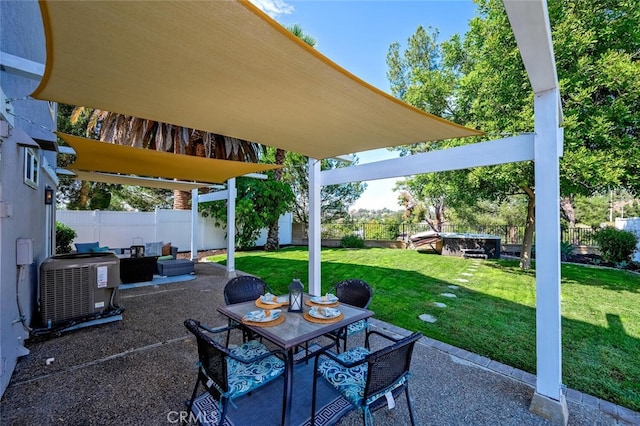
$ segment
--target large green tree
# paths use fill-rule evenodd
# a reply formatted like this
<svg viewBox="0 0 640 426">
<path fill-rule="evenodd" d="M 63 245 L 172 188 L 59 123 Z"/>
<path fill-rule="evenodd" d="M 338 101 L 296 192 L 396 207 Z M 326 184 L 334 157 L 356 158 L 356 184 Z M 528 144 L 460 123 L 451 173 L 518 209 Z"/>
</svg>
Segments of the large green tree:
<svg viewBox="0 0 640 426">
<path fill-rule="evenodd" d="M 235 207 L 236 215 L 236 246 L 244 249 L 253 247 L 261 231 L 269 226 L 273 221 L 277 221 L 281 215 L 289 211 L 294 198 L 293 193 L 287 184 L 273 179 L 273 171 L 268 171 L 269 179 L 258 179 L 246 177 L 240 177 L 236 179 L 237 198 Z M 225 200 L 199 204 L 200 211 L 207 215 L 211 215 L 216 221 L 216 226 L 226 228 L 227 220 L 227 205 Z"/>
<path fill-rule="evenodd" d="M 292 206 L 292 211 L 295 222 L 302 223 L 308 228 L 309 214 L 309 180 L 308 157 L 287 151 L 282 172 L 282 181 L 292 189 L 294 196 L 294 202 Z M 366 184 L 359 182 L 346 183 L 348 184 L 322 186 L 320 195 L 322 220 L 328 222 L 344 218 L 349 215 L 348 209 L 360 196 L 366 188 Z M 321 170 L 326 170 L 347 167 L 357 164 L 357 159 L 352 164 L 332 159 L 321 160 Z"/>
<path fill-rule="evenodd" d="M 561 160 L 561 188 L 563 215 L 571 221 L 573 196 L 592 194 L 610 187 L 623 187 L 633 191 L 640 189 L 640 145 L 638 141 L 640 125 L 640 87 L 636 82 L 640 80 L 640 9 L 634 1 L 618 0 L 579 1 L 570 2 L 551 0 L 548 4 L 563 106 L 565 134 L 564 156 Z M 499 134 L 516 134 L 533 130 L 533 94 L 502 3 L 496 0 L 477 0 L 479 15 L 471 20 L 470 29 L 462 40 L 456 36 L 440 45 L 441 61 L 429 62 L 429 73 L 413 69 L 403 77 L 406 84 L 391 84 L 404 90 L 396 93 L 413 104 L 419 96 L 411 95 L 412 91 L 429 94 L 428 85 L 438 81 L 433 75 L 441 74 L 442 81 L 453 75 L 455 79 L 444 99 L 454 109 L 447 115 L 459 123 L 480 127 L 493 139 Z M 457 180 L 462 184 L 454 190 L 481 198 L 500 200 L 519 193 L 526 194 L 528 201 L 525 241 L 522 252 L 521 265 L 528 268 L 535 220 L 535 193 L 532 162 L 524 162 L 464 171 Z M 416 105 L 430 107 L 429 112 L 437 112 L 437 94 L 432 94 L 434 100 Z M 410 42 L 408 49 L 421 54 Z M 390 58 L 401 57 L 390 50 Z M 405 58 L 412 58 L 413 53 L 405 53 Z M 390 79 L 399 74 L 390 72 Z"/>
</svg>

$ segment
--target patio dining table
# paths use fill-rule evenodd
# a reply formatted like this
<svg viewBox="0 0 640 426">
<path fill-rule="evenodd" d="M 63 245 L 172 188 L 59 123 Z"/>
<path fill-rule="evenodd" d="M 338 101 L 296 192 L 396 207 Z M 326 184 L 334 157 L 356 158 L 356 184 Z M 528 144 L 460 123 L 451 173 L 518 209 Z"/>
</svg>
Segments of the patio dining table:
<svg viewBox="0 0 640 426">
<path fill-rule="evenodd" d="M 303 346 L 316 339 L 328 333 L 345 327 L 350 324 L 373 316 L 375 312 L 341 303 L 337 306 L 343 316 L 339 321 L 327 323 L 316 323 L 305 319 L 303 313 L 287 312 L 287 306 L 282 306 L 280 315 L 286 316 L 284 322 L 270 327 L 263 327 L 243 324 L 254 333 L 268 340 L 285 351 L 287 355 L 286 359 L 287 379 L 285 389 L 285 414 L 283 420 L 283 425 L 291 425 L 292 390 L 294 363 L 305 359 L 310 355 L 296 359 L 294 357 L 296 348 Z M 253 301 L 219 307 L 218 312 L 242 324 L 242 319 L 249 312 L 259 309 Z M 312 296 L 304 294 L 303 312 L 307 312 L 311 309 L 306 303 Z"/>
</svg>

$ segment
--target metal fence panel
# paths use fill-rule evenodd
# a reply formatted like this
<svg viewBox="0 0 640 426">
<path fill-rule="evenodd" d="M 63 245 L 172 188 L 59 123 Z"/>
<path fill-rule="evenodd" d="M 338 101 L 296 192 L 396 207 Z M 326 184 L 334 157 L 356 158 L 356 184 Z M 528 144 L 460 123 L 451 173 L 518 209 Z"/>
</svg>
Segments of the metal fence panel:
<svg viewBox="0 0 640 426">
<path fill-rule="evenodd" d="M 410 236 L 418 233 L 432 230 L 429 225 L 422 223 L 377 223 L 323 223 L 321 234 L 322 239 L 339 239 L 348 235 L 355 235 L 365 240 L 402 240 L 407 241 Z M 522 244 L 525 230 L 524 226 L 508 226 L 504 225 L 488 226 L 477 226 L 449 224 L 442 226 L 442 232 L 450 233 L 481 234 L 500 236 L 502 244 Z M 561 241 L 577 245 L 596 246 L 593 238 L 594 230 L 587 228 L 563 228 L 561 232 Z"/>
</svg>

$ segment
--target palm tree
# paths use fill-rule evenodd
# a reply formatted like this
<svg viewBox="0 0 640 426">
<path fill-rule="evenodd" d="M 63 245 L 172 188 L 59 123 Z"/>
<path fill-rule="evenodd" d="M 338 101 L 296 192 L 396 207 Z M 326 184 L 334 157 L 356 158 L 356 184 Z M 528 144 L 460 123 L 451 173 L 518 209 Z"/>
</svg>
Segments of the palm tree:
<svg viewBox="0 0 640 426">
<path fill-rule="evenodd" d="M 270 225 L 265 246 L 265 250 L 270 251 L 276 251 L 279 247 L 279 227 L 278 220 L 274 220 L 276 221 Z M 313 48 L 316 43 L 315 39 L 309 35 L 304 33 L 303 29 L 299 24 L 295 24 L 287 27 L 287 30 Z M 286 153 L 286 151 L 279 148 L 277 148 L 275 154 L 275 164 L 280 166 L 284 164 Z M 281 181 L 282 177 L 282 171 L 280 167 L 274 171 L 274 179 L 277 181 Z"/>
<path fill-rule="evenodd" d="M 82 114 L 90 114 L 86 134 L 96 136 L 101 140 L 123 145 L 202 157 L 252 162 L 257 162 L 264 147 L 256 143 L 235 138 L 174 125 L 100 110 L 89 111 L 83 107 L 77 107 L 73 112 L 71 121 L 76 122 Z M 174 190 L 174 209 L 183 210 L 190 208 L 191 192 Z"/>
</svg>

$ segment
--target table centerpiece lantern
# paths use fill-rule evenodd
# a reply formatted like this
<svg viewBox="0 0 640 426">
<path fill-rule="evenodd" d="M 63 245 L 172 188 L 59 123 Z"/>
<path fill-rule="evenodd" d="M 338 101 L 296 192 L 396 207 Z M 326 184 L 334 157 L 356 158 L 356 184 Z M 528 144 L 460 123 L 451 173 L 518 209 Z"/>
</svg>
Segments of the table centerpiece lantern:
<svg viewBox="0 0 640 426">
<path fill-rule="evenodd" d="M 303 289 L 303 285 L 300 280 L 296 278 L 292 282 L 288 287 L 289 291 L 289 303 L 288 312 L 302 312 Z"/>
</svg>

